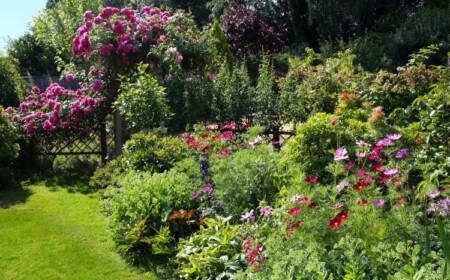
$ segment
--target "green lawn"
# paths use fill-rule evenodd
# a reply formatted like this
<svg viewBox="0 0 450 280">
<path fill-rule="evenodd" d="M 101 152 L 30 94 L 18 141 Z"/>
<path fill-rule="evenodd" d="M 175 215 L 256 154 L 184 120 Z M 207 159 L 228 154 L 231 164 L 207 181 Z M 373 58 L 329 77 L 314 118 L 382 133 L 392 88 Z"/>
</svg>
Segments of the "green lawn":
<svg viewBox="0 0 450 280">
<path fill-rule="evenodd" d="M 78 279 L 82 280 L 93 279 L 157 279 L 154 274 L 141 274 L 129 267 L 114 250 L 114 246 L 106 233 L 106 220 L 102 214 L 98 195 L 89 195 L 72 192 L 54 186 L 50 188 L 43 183 L 39 183 L 19 190 L 0 191 L 0 279 Z"/>
</svg>

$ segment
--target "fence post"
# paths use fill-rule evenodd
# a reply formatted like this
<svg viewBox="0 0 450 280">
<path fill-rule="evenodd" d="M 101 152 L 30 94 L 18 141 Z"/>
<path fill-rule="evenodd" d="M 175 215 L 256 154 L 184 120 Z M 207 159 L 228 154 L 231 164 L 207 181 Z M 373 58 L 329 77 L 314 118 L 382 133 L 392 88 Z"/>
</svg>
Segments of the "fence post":
<svg viewBox="0 0 450 280">
<path fill-rule="evenodd" d="M 115 152 L 114 154 L 116 158 L 122 154 L 123 140 L 123 132 L 122 117 L 119 110 L 115 110 L 114 113 L 114 133 Z"/>
<path fill-rule="evenodd" d="M 102 163 L 104 166 L 106 163 L 108 154 L 107 143 L 106 124 L 106 123 L 104 120 L 101 124 L 100 129 L 100 138 Z"/>
</svg>

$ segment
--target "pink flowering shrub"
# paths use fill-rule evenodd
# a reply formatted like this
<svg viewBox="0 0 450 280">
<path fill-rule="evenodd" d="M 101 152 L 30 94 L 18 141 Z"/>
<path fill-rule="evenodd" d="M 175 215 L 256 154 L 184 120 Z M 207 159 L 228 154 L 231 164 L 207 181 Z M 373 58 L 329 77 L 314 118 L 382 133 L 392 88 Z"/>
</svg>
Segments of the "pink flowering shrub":
<svg viewBox="0 0 450 280">
<path fill-rule="evenodd" d="M 59 131 L 76 131 L 90 134 L 95 124 L 93 117 L 101 112 L 105 103 L 105 98 L 102 94 L 102 81 L 96 78 L 91 86 L 86 83 L 78 90 L 72 90 L 64 88 L 56 83 L 52 84 L 42 92 L 38 87 L 33 87 L 30 94 L 25 99 L 26 101 L 22 102 L 17 109 L 8 109 L 10 115 L 13 121 L 23 128 L 26 134 L 33 134 L 40 131 L 50 132 Z"/>
</svg>

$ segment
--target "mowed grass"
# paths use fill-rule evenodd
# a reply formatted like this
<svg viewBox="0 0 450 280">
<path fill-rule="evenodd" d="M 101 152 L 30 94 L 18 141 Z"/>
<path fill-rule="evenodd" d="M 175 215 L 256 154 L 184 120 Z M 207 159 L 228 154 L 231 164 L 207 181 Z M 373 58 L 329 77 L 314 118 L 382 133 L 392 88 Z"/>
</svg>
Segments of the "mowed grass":
<svg viewBox="0 0 450 280">
<path fill-rule="evenodd" d="M 126 264 L 114 250 L 114 243 L 109 239 L 106 229 L 106 220 L 102 214 L 98 195 L 91 195 L 69 192 L 65 189 L 52 187 L 48 188 L 43 182 L 18 190 L 0 191 L 0 279 L 84 279 L 158 279 L 154 274 L 141 274 Z"/>
</svg>

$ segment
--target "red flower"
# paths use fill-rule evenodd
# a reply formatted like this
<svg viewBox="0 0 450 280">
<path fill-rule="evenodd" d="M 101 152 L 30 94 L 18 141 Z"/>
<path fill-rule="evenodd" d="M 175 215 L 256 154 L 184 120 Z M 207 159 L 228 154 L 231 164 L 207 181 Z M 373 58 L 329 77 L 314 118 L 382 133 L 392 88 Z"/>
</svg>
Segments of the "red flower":
<svg viewBox="0 0 450 280">
<path fill-rule="evenodd" d="M 361 180 L 357 182 L 353 187 L 354 190 L 359 191 L 360 191 L 366 187 L 368 183 L 367 183 L 363 180 Z"/>
<path fill-rule="evenodd" d="M 205 139 L 209 137 L 209 134 L 204 134 L 200 136 L 202 137 L 200 138 Z"/>
<path fill-rule="evenodd" d="M 301 210 L 299 210 L 301 209 L 297 206 L 293 208 L 288 211 L 288 214 L 292 216 L 297 215 L 299 213 L 300 213 Z"/>
<path fill-rule="evenodd" d="M 385 175 L 384 173 L 380 173 L 379 178 L 378 176 L 377 182 L 381 184 L 385 182 L 389 179 L 389 176 Z"/>
<path fill-rule="evenodd" d="M 221 138 L 221 135 L 215 135 L 210 138 L 212 139 L 210 140 L 215 141 Z"/>
<path fill-rule="evenodd" d="M 357 204 L 360 206 L 366 206 L 367 205 L 367 201 L 363 199 L 361 199 L 357 201 Z"/>
<path fill-rule="evenodd" d="M 348 217 L 348 212 L 347 210 L 344 210 L 340 211 L 337 215 L 337 217 L 339 217 L 343 220 L 347 220 L 349 216 Z"/>
<path fill-rule="evenodd" d="M 222 151 L 217 157 L 217 158 L 221 158 L 229 155 L 232 153 L 230 150 L 226 149 Z"/>
<path fill-rule="evenodd" d="M 351 162 L 349 163 L 344 166 L 344 167 L 345 170 L 349 170 L 353 168 L 355 164 L 353 163 L 355 162 Z"/>
<path fill-rule="evenodd" d="M 313 209 L 318 207 L 318 203 L 314 202 L 312 202 L 307 206 L 312 209 Z"/>
<path fill-rule="evenodd" d="M 374 171 L 378 171 L 382 169 L 383 165 L 380 163 L 375 163 L 377 164 L 373 164 L 371 167 L 371 170 Z"/>
<path fill-rule="evenodd" d="M 328 226 L 329 228 L 333 229 L 341 226 L 342 224 L 342 218 L 338 216 L 335 217 L 329 221 Z"/>
<path fill-rule="evenodd" d="M 202 153 L 208 153 L 209 151 L 209 146 L 206 146 L 202 149 Z"/>
<path fill-rule="evenodd" d="M 357 177 L 361 177 L 365 175 L 366 171 L 365 169 L 361 169 L 356 175 Z"/>
<path fill-rule="evenodd" d="M 246 130 L 250 127 L 249 124 L 245 123 L 244 123 L 242 127 L 243 130 Z"/>
<path fill-rule="evenodd" d="M 317 176 L 310 176 L 306 178 L 305 181 L 305 182 L 309 184 L 310 183 L 312 183 L 317 182 L 318 178 Z"/>
<path fill-rule="evenodd" d="M 298 228 L 302 227 L 303 220 L 298 220 L 297 222 L 293 224 L 293 226 L 294 228 Z"/>
</svg>

